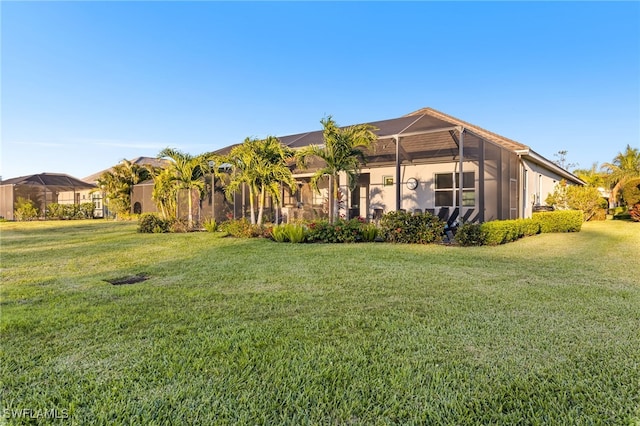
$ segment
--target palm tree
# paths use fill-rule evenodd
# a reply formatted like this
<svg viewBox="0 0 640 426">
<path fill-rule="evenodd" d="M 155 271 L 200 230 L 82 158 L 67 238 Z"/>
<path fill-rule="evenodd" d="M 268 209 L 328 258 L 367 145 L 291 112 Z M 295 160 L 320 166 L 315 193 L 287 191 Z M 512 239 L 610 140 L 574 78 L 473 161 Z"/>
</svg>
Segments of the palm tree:
<svg viewBox="0 0 640 426">
<path fill-rule="evenodd" d="M 218 159 L 218 162 L 230 164 L 232 169 L 231 178 L 225 190 L 228 199 L 245 184 L 249 191 L 250 213 L 251 224 L 262 223 L 266 194 L 269 193 L 278 204 L 280 200 L 280 184 L 285 183 L 295 191 L 295 182 L 287 165 L 287 160 L 293 157 L 293 152 L 281 144 L 277 138 L 270 136 L 263 140 L 248 138 L 241 144 L 232 148 L 228 155 Z M 257 220 L 255 205 L 257 200 L 258 206 Z"/>
<path fill-rule="evenodd" d="M 256 151 L 255 145 L 259 142 L 258 139 L 246 138 L 242 144 L 234 146 L 226 156 L 219 158 L 217 162 L 221 164 L 225 163 L 230 165 L 231 171 L 230 179 L 225 188 L 225 192 L 227 199 L 231 200 L 234 194 L 245 185 L 247 186 L 249 191 L 250 211 L 250 216 L 251 224 L 256 224 L 255 209 L 255 198 L 258 192 L 256 159 L 255 151 Z"/>
<path fill-rule="evenodd" d="M 172 181 L 177 189 L 188 189 L 188 224 L 189 228 L 193 228 L 193 215 L 192 211 L 193 207 L 193 191 L 198 189 L 200 197 L 207 186 L 204 181 L 204 175 L 209 168 L 207 158 L 203 155 L 194 156 L 171 148 L 166 148 L 158 154 L 158 158 L 167 158 L 172 160 L 168 168 L 171 174 L 170 180 Z"/>
<path fill-rule="evenodd" d="M 612 200 L 615 204 L 617 200 L 617 194 L 625 184 L 627 182 L 631 179 L 640 177 L 640 150 L 627 145 L 625 152 L 620 152 L 614 158 L 612 163 L 603 163 L 601 168 L 609 173 L 607 179 L 612 188 L 611 190 Z"/>
<path fill-rule="evenodd" d="M 296 188 L 295 182 L 291 171 L 286 162 L 293 157 L 293 151 L 282 145 L 276 137 L 270 136 L 265 139 L 259 141 L 254 145 L 255 151 L 255 162 L 257 181 L 259 187 L 258 210 L 258 214 L 257 223 L 262 224 L 265 201 L 265 196 L 267 192 L 271 195 L 277 205 L 281 202 L 280 187 L 282 183 L 287 184 L 293 193 Z"/>
<path fill-rule="evenodd" d="M 573 174 L 583 181 L 589 186 L 595 187 L 597 188 L 605 186 L 605 174 L 598 171 L 598 164 L 599 163 L 595 162 L 590 169 L 577 169 L 573 171 Z"/>
<path fill-rule="evenodd" d="M 104 190 L 106 198 L 109 204 L 109 208 L 119 214 L 127 213 L 131 211 L 131 190 L 133 186 L 142 181 L 148 179 L 151 175 L 148 168 L 124 159 L 110 170 L 103 173 L 97 180 L 98 186 Z"/>
<path fill-rule="evenodd" d="M 177 187 L 174 185 L 172 169 L 156 169 L 152 175 L 154 181 L 154 185 L 152 193 L 152 197 L 155 201 L 158 208 L 161 212 L 164 218 L 174 218 L 176 214 Z"/>
<path fill-rule="evenodd" d="M 322 120 L 324 145 L 310 145 L 297 152 L 298 163 L 302 168 L 307 167 L 307 159 L 312 156 L 324 161 L 325 165 L 315 172 L 311 178 L 310 183 L 313 189 L 319 192 L 318 181 L 327 175 L 330 180 L 329 203 L 329 220 L 333 223 L 336 217 L 335 201 L 339 195 L 338 173 L 345 172 L 349 179 L 350 188 L 354 186 L 360 171 L 360 165 L 366 162 L 365 150 L 371 147 L 377 138 L 374 132 L 376 128 L 370 125 L 364 124 L 343 128 L 339 128 L 330 115 Z"/>
</svg>

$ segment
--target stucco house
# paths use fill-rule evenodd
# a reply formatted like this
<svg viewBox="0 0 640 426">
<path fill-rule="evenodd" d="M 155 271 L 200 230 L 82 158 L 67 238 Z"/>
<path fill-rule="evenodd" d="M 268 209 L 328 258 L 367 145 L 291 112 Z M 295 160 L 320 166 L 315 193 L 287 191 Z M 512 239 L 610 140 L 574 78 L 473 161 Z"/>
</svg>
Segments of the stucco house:
<svg viewBox="0 0 640 426">
<path fill-rule="evenodd" d="M 544 204 L 545 199 L 562 178 L 570 184 L 584 185 L 580 179 L 534 151 L 528 146 L 431 108 L 424 108 L 401 117 L 367 123 L 375 127 L 378 139 L 368 153 L 356 186 L 350 189 L 345 175 L 339 177 L 341 195 L 340 214 L 344 217 L 361 217 L 373 220 L 390 211 L 430 212 L 450 222 L 462 219 L 475 222 L 530 217 L 533 211 Z M 319 185 L 320 192 L 311 190 L 309 182 L 314 171 L 313 167 L 303 170 L 291 165 L 298 187 L 294 194 L 287 188 L 282 188 L 283 208 L 276 212 L 272 202 L 267 205 L 271 220 L 299 218 L 309 219 L 325 216 L 327 212 L 328 182 Z M 213 208 L 211 195 L 201 202 L 199 210 L 207 218 L 213 213 L 218 221 L 228 217 L 246 217 L 249 204 L 246 191 L 237 193 L 232 202 L 226 200 L 217 192 Z M 322 130 L 278 137 L 281 143 L 295 150 L 310 145 L 323 145 Z M 139 203 L 141 211 L 153 211 L 153 201 L 143 196 L 131 196 Z M 142 184 L 134 189 L 134 194 L 148 193 Z M 231 150 L 231 145 L 215 152 L 222 155 Z"/>
</svg>

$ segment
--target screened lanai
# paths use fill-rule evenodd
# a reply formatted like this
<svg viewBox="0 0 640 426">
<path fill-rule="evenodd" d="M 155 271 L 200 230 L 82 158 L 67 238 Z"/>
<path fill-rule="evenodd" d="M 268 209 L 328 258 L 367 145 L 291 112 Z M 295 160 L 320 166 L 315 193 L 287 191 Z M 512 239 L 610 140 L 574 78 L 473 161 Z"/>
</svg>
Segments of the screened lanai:
<svg viewBox="0 0 640 426">
<path fill-rule="evenodd" d="M 96 188 L 96 186 L 65 174 L 46 173 L 42 173 L 9 179 L 1 182 L 0 187 L 0 215 L 8 220 L 14 220 L 14 212 L 17 204 L 21 199 L 33 201 L 39 213 L 43 218 L 46 214 L 47 206 L 53 203 L 76 204 L 80 204 L 79 191 Z"/>
<path fill-rule="evenodd" d="M 569 184 L 584 185 L 580 179 L 533 151 L 528 146 L 430 108 L 424 108 L 402 117 L 366 123 L 375 127 L 378 139 L 367 153 L 366 164 L 361 164 L 359 180 L 354 187 L 347 184 L 345 175 L 338 180 L 344 197 L 340 205 L 341 215 L 371 219 L 389 211 L 402 210 L 433 213 L 450 222 L 460 220 L 481 222 L 498 219 L 511 219 L 531 216 L 534 206 L 542 204 L 559 180 L 565 179 Z M 285 216 L 308 219 L 327 214 L 327 182 L 321 182 L 317 191 L 311 190 L 309 183 L 312 173 L 323 165 L 320 161 L 311 161 L 307 170 L 292 166 L 297 185 L 295 193 L 284 187 L 282 194 Z M 310 145 L 323 145 L 323 131 L 315 131 L 278 137 L 282 144 L 295 150 Z M 248 203 L 246 196 L 234 198 L 234 218 L 238 207 L 242 216 Z M 227 153 L 231 146 L 216 153 Z"/>
</svg>

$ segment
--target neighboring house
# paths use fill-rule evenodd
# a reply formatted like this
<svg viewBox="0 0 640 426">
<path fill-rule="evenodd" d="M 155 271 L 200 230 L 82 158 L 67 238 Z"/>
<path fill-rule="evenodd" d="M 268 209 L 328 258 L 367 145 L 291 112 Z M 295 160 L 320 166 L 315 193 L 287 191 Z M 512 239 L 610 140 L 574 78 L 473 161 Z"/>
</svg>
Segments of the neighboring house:
<svg viewBox="0 0 640 426">
<path fill-rule="evenodd" d="M 430 108 L 424 108 L 402 117 L 367 123 L 376 127 L 378 139 L 367 155 L 367 162 L 362 167 L 359 179 L 355 188 L 349 188 L 345 174 L 339 180 L 341 194 L 340 213 L 343 217 L 361 217 L 375 220 L 388 211 L 404 210 L 414 212 L 430 212 L 452 223 L 461 218 L 468 221 L 481 222 L 499 219 L 511 219 L 529 217 L 536 208 L 544 205 L 547 196 L 561 179 L 575 185 L 585 185 L 582 180 L 540 155 L 525 145 Z M 282 191 L 284 208 L 278 212 L 269 204 L 271 218 L 299 218 L 310 219 L 327 216 L 328 185 L 326 181 L 319 184 L 320 192 L 311 190 L 309 182 L 315 168 L 312 163 L 310 169 L 300 170 L 291 165 L 299 190 L 293 194 L 285 187 Z M 223 212 L 234 217 L 246 217 L 249 203 L 245 192 L 236 194 L 232 203 L 221 200 L 222 208 L 216 208 L 216 220 L 224 219 Z M 281 143 L 293 149 L 323 144 L 322 130 L 279 137 Z M 202 211 L 206 212 L 210 207 L 211 197 L 203 202 Z M 141 211 L 147 211 L 145 205 L 150 201 L 140 198 Z M 215 152 L 219 154 L 228 153 L 230 146 Z"/>
<path fill-rule="evenodd" d="M 108 217 L 110 214 L 108 207 L 105 203 L 105 194 L 103 190 L 94 190 L 82 192 L 81 196 L 90 201 L 94 203 L 94 217 L 99 218 Z M 142 165 L 148 165 L 154 167 L 162 167 L 166 166 L 166 160 L 160 159 L 153 157 L 146 157 L 140 156 L 129 161 L 133 164 Z M 97 187 L 99 178 L 106 172 L 112 171 L 114 167 L 112 167 L 93 174 L 82 179 L 85 182 L 93 184 Z M 132 198 L 132 211 L 134 203 Z M 152 212 L 156 210 L 148 210 Z"/>
<path fill-rule="evenodd" d="M 82 195 L 95 189 L 96 186 L 65 174 L 47 173 L 43 173 L 4 180 L 0 184 L 0 216 L 8 220 L 14 220 L 16 206 L 20 199 L 32 200 L 42 217 L 46 217 L 47 206 L 54 203 L 63 204 L 81 204 L 87 201 Z"/>
</svg>

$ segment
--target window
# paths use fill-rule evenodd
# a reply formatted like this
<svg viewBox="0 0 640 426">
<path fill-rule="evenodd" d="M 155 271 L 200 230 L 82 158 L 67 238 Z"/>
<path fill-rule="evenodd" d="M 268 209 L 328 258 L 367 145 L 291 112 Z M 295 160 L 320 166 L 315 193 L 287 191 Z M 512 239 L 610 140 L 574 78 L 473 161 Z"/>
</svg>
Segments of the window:
<svg viewBox="0 0 640 426">
<path fill-rule="evenodd" d="M 435 207 L 446 206 L 453 206 L 458 204 L 459 191 L 456 187 L 459 182 L 459 173 L 441 173 L 435 175 Z M 475 172 L 463 172 L 463 181 L 462 206 L 465 207 L 475 206 Z"/>
</svg>

